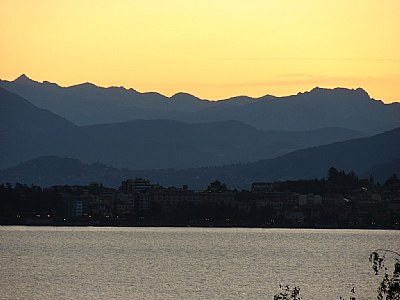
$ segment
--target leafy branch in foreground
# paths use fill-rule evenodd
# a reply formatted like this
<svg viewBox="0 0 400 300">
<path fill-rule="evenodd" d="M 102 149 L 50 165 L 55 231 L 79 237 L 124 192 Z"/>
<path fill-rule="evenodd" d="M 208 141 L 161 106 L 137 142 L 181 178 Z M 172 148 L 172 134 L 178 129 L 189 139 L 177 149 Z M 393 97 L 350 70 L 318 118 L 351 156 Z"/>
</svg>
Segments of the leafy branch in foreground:
<svg viewBox="0 0 400 300">
<path fill-rule="evenodd" d="M 274 296 L 274 300 L 302 300 L 302 298 L 300 295 L 300 289 L 299 287 L 295 287 L 291 289 L 288 285 L 284 286 L 280 286 L 280 287 L 282 291 Z"/>
<path fill-rule="evenodd" d="M 383 270 L 383 277 L 381 282 L 377 290 L 377 300 L 400 300 L 400 254 L 394 251 L 386 249 L 377 249 L 370 254 L 369 261 L 372 263 L 372 267 L 376 275 L 379 275 Z M 281 292 L 275 295 L 273 300 L 302 300 L 300 293 L 300 288 L 298 287 L 291 288 L 287 285 L 285 286 L 280 286 Z M 384 263 L 387 263 L 388 257 L 386 256 L 390 256 L 394 261 L 394 266 L 393 273 L 389 275 L 389 270 Z M 354 286 L 351 290 L 350 300 L 356 300 Z M 340 296 L 339 300 L 344 300 L 344 298 Z"/>
<path fill-rule="evenodd" d="M 394 251 L 385 249 L 378 249 L 370 254 L 369 260 L 372 264 L 372 267 L 375 272 L 375 275 L 378 275 L 383 269 L 383 278 L 378 288 L 377 293 L 378 291 L 377 300 L 400 300 L 400 254 Z M 389 275 L 388 268 L 384 265 L 387 259 L 385 254 L 393 257 L 395 261 L 393 273 Z"/>
</svg>

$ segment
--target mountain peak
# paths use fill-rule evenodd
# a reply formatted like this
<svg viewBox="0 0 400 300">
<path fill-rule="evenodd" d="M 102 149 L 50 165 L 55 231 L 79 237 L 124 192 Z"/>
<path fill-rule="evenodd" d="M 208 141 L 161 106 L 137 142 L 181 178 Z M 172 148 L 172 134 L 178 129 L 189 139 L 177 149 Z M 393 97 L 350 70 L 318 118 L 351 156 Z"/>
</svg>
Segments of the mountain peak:
<svg viewBox="0 0 400 300">
<path fill-rule="evenodd" d="M 359 86 L 356 90 L 355 88 L 355 92 L 359 93 L 360 94 L 368 97 L 369 99 L 370 97 L 367 91 L 360 87 Z"/>
<path fill-rule="evenodd" d="M 27 84 L 35 82 L 35 81 L 31 79 L 25 74 L 21 74 L 19 77 L 14 80 L 14 82 L 22 84 Z"/>
<path fill-rule="evenodd" d="M 78 84 L 75 86 L 90 87 L 99 87 L 94 84 L 90 82 L 83 82 L 85 83 Z"/>
<path fill-rule="evenodd" d="M 70 86 L 70 87 L 67 88 L 72 89 L 93 89 L 95 88 L 104 89 L 104 88 L 96 86 L 95 84 L 88 82 L 84 82 L 86 83 L 82 83 Z"/>
<path fill-rule="evenodd" d="M 326 88 L 316 87 L 311 90 L 312 91 L 306 92 L 303 94 L 317 95 L 315 96 L 330 97 L 336 95 L 337 99 L 344 97 L 346 97 L 342 99 L 344 99 L 348 97 L 354 98 L 353 97 L 360 99 L 371 99 L 369 95 L 363 88 L 359 87 L 355 89 L 345 88 L 341 87 L 333 88 Z"/>
<path fill-rule="evenodd" d="M 194 96 L 191 94 L 184 92 L 179 92 L 170 97 L 171 100 L 201 100 L 198 97 Z"/>
</svg>

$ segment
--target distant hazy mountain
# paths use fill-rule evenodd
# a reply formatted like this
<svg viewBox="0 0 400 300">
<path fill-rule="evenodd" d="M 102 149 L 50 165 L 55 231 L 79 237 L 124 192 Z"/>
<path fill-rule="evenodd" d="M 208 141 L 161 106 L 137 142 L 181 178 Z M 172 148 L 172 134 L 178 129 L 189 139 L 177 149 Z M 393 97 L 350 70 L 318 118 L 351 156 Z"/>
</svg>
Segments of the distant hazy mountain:
<svg viewBox="0 0 400 300">
<path fill-rule="evenodd" d="M 128 90 L 122 87 L 114 87 L 106 88 L 98 87 L 90 83 L 86 83 L 68 87 L 61 87 L 54 83 L 46 82 L 40 83 L 29 79 L 26 75 L 22 75 L 14 81 L 0 81 L 0 86 L 23 97 L 38 107 L 47 109 L 65 118 L 78 125 L 84 125 L 119 122 L 135 119 L 176 119 L 184 112 L 195 111 L 210 106 L 215 105 L 215 102 L 207 101 L 203 101 L 189 94 L 180 93 L 170 98 L 164 96 L 158 93 L 142 93 L 138 92 L 133 89 Z"/>
<path fill-rule="evenodd" d="M 0 167 L 3 168 L 35 157 L 53 154 L 74 156 L 75 149 L 78 148 L 74 141 L 78 141 L 83 139 L 81 135 L 79 127 L 47 110 L 39 109 L 26 100 L 1 88 L 0 89 L 0 138 L 1 142 L 0 149 Z"/>
<path fill-rule="evenodd" d="M 388 104 L 371 99 L 363 89 L 352 90 L 343 88 L 327 89 L 316 88 L 311 91 L 287 97 L 276 97 L 266 96 L 246 105 L 236 106 L 216 106 L 204 109 L 192 114 L 191 119 L 207 121 L 220 120 L 238 120 L 261 129 L 292 130 L 307 130 L 326 127 L 343 127 L 375 134 L 387 130 L 400 126 L 400 103 Z"/>
<path fill-rule="evenodd" d="M 140 93 L 132 89 L 128 90 L 122 87 L 101 88 L 89 83 L 64 88 L 52 83 L 46 82 L 40 83 L 32 80 L 23 75 L 13 81 L 0 81 L 0 86 L 5 88 L 25 98 L 38 107 L 47 109 L 79 125 L 87 125 L 128 121 L 134 119 L 166 119 L 182 121 L 192 123 L 234 120 L 242 122 L 263 130 L 311 130 L 329 127 L 340 127 L 374 134 L 400 126 L 400 103 L 386 104 L 370 98 L 364 90 L 360 89 L 353 90 L 340 88 L 332 89 L 326 89 L 316 88 L 311 91 L 287 97 L 264 96 L 256 99 L 244 96 L 235 97 L 221 101 L 212 101 L 202 100 L 185 93 L 179 93 L 169 98 L 157 93 Z"/>
<path fill-rule="evenodd" d="M 112 187 L 117 187 L 121 184 L 121 180 L 125 178 L 129 178 L 131 174 L 126 170 L 121 170 L 109 167 L 99 163 L 89 164 L 85 164 L 76 159 L 52 156 L 45 156 L 24 162 L 15 167 L 0 171 L 0 182 L 4 183 L 8 182 L 13 183 L 19 182 L 20 183 L 33 184 L 45 187 L 56 185 L 85 185 L 94 182 L 102 182 Z"/>
<path fill-rule="evenodd" d="M 396 174 L 399 178 L 400 176 L 400 159 L 399 159 L 388 162 L 387 162 L 373 166 L 373 167 L 361 174 L 364 178 L 367 178 L 372 175 L 375 181 L 378 182 L 383 183 L 394 174 Z"/>
<path fill-rule="evenodd" d="M 302 148 L 330 143 L 349 139 L 364 136 L 362 133 L 341 128 L 327 128 L 310 131 L 263 131 L 236 121 L 224 121 L 208 123 L 190 124 L 175 121 L 163 120 L 136 120 L 129 122 L 89 126 L 81 128 L 86 134 L 99 140 L 104 140 L 111 145 L 108 149 L 102 148 L 102 155 L 96 154 L 99 161 L 119 167 L 125 166 L 133 169 L 198 167 L 203 166 L 212 166 L 235 163 L 255 161 L 264 158 L 272 158 Z"/>
<path fill-rule="evenodd" d="M 400 128 L 397 129 L 367 138 L 363 138 L 300 150 L 269 160 L 262 160 L 252 163 L 210 168 L 195 168 L 180 170 L 154 170 L 132 171 L 126 169 L 122 170 L 111 168 L 101 164 L 95 164 L 87 165 L 75 160 L 53 157 L 46 157 L 29 161 L 14 167 L 0 171 L 0 182 L 15 182 L 32 183 L 46 186 L 56 184 L 86 184 L 92 181 L 102 182 L 106 185 L 117 187 L 122 179 L 139 177 L 150 178 L 153 182 L 168 186 L 172 185 L 177 186 L 188 184 L 190 188 L 199 189 L 204 189 L 208 184 L 216 179 L 223 181 L 231 188 L 242 188 L 249 189 L 252 182 L 259 181 L 271 181 L 293 179 L 321 178 L 326 176 L 328 169 L 333 166 L 340 170 L 353 171 L 368 178 L 371 174 L 382 181 L 393 175 L 391 174 L 382 180 L 379 176 L 382 168 L 390 168 L 392 163 L 397 165 L 397 169 L 391 168 L 390 173 L 394 170 L 398 170 L 398 163 L 400 159 Z"/>
<path fill-rule="evenodd" d="M 328 128 L 310 131 L 284 131 L 263 131 L 236 121 L 225 121 L 209 123 L 191 124 L 166 120 L 137 120 L 128 122 L 80 127 L 46 110 L 40 109 L 18 96 L 0 88 L 0 138 L 2 142 L 0 150 L 0 168 L 6 168 L 36 157 L 52 155 L 63 156 L 79 159 L 86 163 L 101 162 L 114 167 L 140 169 L 182 168 L 220 165 L 234 163 L 254 161 L 264 158 L 271 158 L 297 149 L 365 136 L 365 134 L 341 128 Z"/>
<path fill-rule="evenodd" d="M 232 187 L 249 189 L 251 183 L 257 181 L 270 181 L 294 179 L 300 179 L 321 178 L 326 176 L 327 170 L 332 166 L 340 170 L 353 171 L 360 174 L 374 175 L 373 167 L 382 164 L 391 164 L 395 161 L 400 159 L 400 127 L 390 131 L 370 137 L 351 140 L 300 150 L 272 159 L 259 161 L 252 163 L 210 168 L 189 169 L 177 171 L 168 170 L 136 172 L 134 176 L 143 176 L 165 185 L 178 185 L 185 183 L 196 188 L 204 187 L 210 182 L 216 179 L 223 181 Z"/>
</svg>

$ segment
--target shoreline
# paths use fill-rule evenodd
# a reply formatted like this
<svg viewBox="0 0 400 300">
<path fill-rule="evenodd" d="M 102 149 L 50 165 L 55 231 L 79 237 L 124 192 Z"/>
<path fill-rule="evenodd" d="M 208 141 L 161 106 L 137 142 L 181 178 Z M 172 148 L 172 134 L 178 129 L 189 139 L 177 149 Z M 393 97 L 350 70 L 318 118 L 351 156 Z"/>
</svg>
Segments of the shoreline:
<svg viewBox="0 0 400 300">
<path fill-rule="evenodd" d="M 391 230 L 395 231 L 400 229 L 400 227 L 370 227 L 364 226 L 354 227 L 356 226 L 348 227 L 341 227 L 319 226 L 301 226 L 297 227 L 291 226 L 268 226 L 246 225 L 224 225 L 226 226 L 218 225 L 214 225 L 198 224 L 194 225 L 168 224 L 122 224 L 110 224 L 102 223 L 104 224 L 88 223 L 68 223 L 61 222 L 57 223 L 42 223 L 38 224 L 28 223 L 16 223 L 8 224 L 0 223 L 0 227 L 71 227 L 91 227 L 100 228 L 104 227 L 115 228 L 213 228 L 220 229 L 227 228 L 260 229 L 298 229 L 321 230 Z"/>
</svg>

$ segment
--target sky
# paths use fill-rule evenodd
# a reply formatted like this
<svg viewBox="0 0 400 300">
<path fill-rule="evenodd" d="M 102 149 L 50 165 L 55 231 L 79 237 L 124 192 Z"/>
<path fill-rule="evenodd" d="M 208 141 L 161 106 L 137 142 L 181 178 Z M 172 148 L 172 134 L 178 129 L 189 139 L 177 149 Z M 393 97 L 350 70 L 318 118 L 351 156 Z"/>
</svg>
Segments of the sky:
<svg viewBox="0 0 400 300">
<path fill-rule="evenodd" d="M 199 97 L 214 100 L 240 95 L 256 97 L 268 94 L 283 96 L 309 90 L 316 86 L 330 88 L 334 87 L 363 88 L 374 98 L 388 103 L 400 100 L 400 0 L 232 0 L 55 0 L 0 0 L 0 79 L 12 80 L 24 73 L 34 80 L 56 82 L 64 87 L 85 82 L 91 82 L 100 86 L 122 86 L 135 89 L 141 92 L 154 91 L 170 96 L 178 92 L 187 92 Z"/>
</svg>

